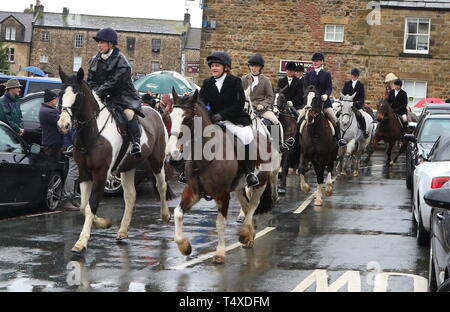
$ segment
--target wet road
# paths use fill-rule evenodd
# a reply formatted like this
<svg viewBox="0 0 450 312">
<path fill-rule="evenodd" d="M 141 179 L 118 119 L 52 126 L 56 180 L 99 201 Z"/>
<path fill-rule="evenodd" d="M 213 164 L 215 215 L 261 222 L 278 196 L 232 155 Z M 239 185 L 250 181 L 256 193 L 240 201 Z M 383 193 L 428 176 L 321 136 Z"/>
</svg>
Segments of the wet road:
<svg viewBox="0 0 450 312">
<path fill-rule="evenodd" d="M 113 219 L 113 227 L 106 230 L 93 230 L 84 258 L 75 257 L 70 251 L 77 239 L 85 218 L 77 211 L 59 211 L 55 213 L 0 220 L 0 291 L 198 291 L 202 292 L 229 291 L 285 291 L 426 291 L 426 278 L 428 274 L 428 249 L 417 246 L 410 209 L 410 194 L 405 185 L 403 163 L 386 170 L 382 165 L 383 154 L 377 151 L 368 167 L 362 170 L 362 177 L 336 181 L 333 197 L 325 198 L 323 207 L 315 207 L 310 204 L 310 195 L 299 192 L 297 176 L 288 176 L 287 196 L 281 198 L 271 213 L 255 216 L 257 239 L 253 249 L 244 249 L 237 243 L 240 224 L 235 222 L 239 211 L 237 201 L 232 201 L 226 231 L 228 251 L 225 265 L 214 265 L 209 254 L 216 249 L 216 213 L 212 202 L 201 201 L 185 216 L 184 231 L 191 241 L 193 252 L 189 257 L 182 256 L 173 240 L 174 220 L 167 224 L 160 221 L 158 204 L 150 193 L 148 184 L 138 188 L 138 198 L 129 233 L 129 239 L 124 243 L 116 243 L 115 239 L 122 214 L 122 198 L 105 198 L 98 214 Z M 178 198 L 169 202 L 171 213 L 179 202 Z M 173 182 L 176 193 L 181 193 L 181 185 Z"/>
</svg>

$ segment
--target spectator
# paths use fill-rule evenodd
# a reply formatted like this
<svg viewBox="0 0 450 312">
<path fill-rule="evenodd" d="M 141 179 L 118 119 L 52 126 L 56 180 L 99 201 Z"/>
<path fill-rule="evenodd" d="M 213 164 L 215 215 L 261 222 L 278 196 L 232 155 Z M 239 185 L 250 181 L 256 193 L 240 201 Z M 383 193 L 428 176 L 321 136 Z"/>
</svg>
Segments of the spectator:
<svg viewBox="0 0 450 312">
<path fill-rule="evenodd" d="M 41 104 L 39 115 L 40 124 L 42 129 L 42 142 L 43 150 L 46 155 L 51 157 L 59 161 L 61 155 L 63 143 L 63 135 L 59 132 L 58 128 L 57 123 L 60 117 L 60 114 L 57 106 L 59 99 L 57 94 L 49 90 L 45 90 L 44 97 L 44 103 Z"/>
<path fill-rule="evenodd" d="M 444 102 L 449 103 L 450 103 L 450 92 L 448 92 L 448 99 Z"/>
<path fill-rule="evenodd" d="M 146 93 L 141 98 L 142 105 L 147 106 L 149 106 L 155 109 L 156 104 L 156 100 L 155 97 L 150 94 Z"/>
<path fill-rule="evenodd" d="M 24 128 L 22 113 L 19 105 L 17 101 L 20 96 L 22 86 L 17 79 L 11 79 L 7 81 L 5 87 L 6 91 L 4 95 L 0 98 L 0 121 L 2 121 L 9 125 L 9 126 L 21 136 L 25 133 Z"/>
<path fill-rule="evenodd" d="M 79 197 L 77 190 L 76 182 L 79 176 L 78 169 L 77 165 L 72 154 L 73 144 L 75 133 L 75 129 L 72 128 L 68 133 L 64 135 L 64 147 L 65 151 L 64 153 L 68 159 L 68 171 L 64 186 L 63 195 L 63 203 L 62 208 L 64 209 L 75 210 L 79 209 L 79 205 L 76 201 Z"/>
</svg>

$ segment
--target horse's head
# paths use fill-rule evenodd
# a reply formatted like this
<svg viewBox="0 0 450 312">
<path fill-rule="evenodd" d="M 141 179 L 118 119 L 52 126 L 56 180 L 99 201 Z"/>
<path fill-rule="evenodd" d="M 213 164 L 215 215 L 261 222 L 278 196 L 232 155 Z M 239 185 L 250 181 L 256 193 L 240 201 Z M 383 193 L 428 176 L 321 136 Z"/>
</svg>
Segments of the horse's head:
<svg viewBox="0 0 450 312">
<path fill-rule="evenodd" d="M 79 69 L 76 75 L 67 76 L 60 66 L 59 68 L 59 72 L 61 80 L 63 84 L 62 89 L 62 95 L 61 99 L 62 103 L 62 109 L 60 117 L 57 124 L 61 132 L 65 134 L 69 132 L 73 125 L 73 121 L 78 119 L 84 102 L 84 98 L 86 90 L 86 86 L 83 82 L 84 76 L 84 72 L 82 68 Z"/>
<path fill-rule="evenodd" d="M 274 104 L 273 106 L 278 108 L 279 111 L 286 112 L 288 111 L 288 109 L 285 92 L 287 89 L 288 85 L 287 85 L 283 88 L 276 88 L 274 91 Z"/>
<path fill-rule="evenodd" d="M 304 108 L 306 110 L 308 118 L 308 123 L 312 123 L 315 118 L 320 114 L 322 113 L 323 107 L 323 103 L 321 99 L 320 94 L 315 86 L 311 85 L 305 89 L 304 95 L 304 99 L 306 102 L 306 104 Z"/>
<path fill-rule="evenodd" d="M 197 103 L 198 97 L 198 93 L 197 89 L 192 96 L 186 95 L 179 97 L 177 93 L 173 89 L 172 93 L 174 102 L 173 110 L 170 114 L 171 124 L 171 131 L 168 143 L 166 147 L 166 156 L 170 159 L 177 160 L 175 161 L 181 160 L 182 154 L 179 148 L 181 144 L 179 144 L 179 140 L 181 136 L 191 136 L 187 132 L 191 129 L 196 112 Z"/>
<path fill-rule="evenodd" d="M 344 126 L 348 125 L 351 120 L 354 97 L 356 96 L 356 93 L 352 95 L 345 95 L 341 93 L 341 121 Z"/>
<path fill-rule="evenodd" d="M 380 122 L 384 119 L 387 119 L 389 115 L 392 111 L 390 106 L 386 99 L 382 98 L 383 99 L 380 99 L 378 104 L 377 105 L 377 121 Z"/>
</svg>

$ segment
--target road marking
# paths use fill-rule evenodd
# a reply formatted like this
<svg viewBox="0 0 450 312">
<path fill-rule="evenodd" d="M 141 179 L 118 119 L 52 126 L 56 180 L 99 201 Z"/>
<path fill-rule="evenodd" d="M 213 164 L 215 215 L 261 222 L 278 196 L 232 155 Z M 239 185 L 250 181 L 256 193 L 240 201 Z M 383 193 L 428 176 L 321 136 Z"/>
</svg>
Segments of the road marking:
<svg viewBox="0 0 450 312">
<path fill-rule="evenodd" d="M 313 200 L 315 195 L 317 191 L 316 191 L 305 200 L 293 213 L 295 214 L 299 214 L 303 212 L 308 206 L 312 201 Z M 332 183 L 334 183 L 336 181 L 336 177 L 332 179 Z"/>
<path fill-rule="evenodd" d="M 9 221 L 14 220 L 28 218 L 36 217 L 40 216 L 47 215 L 57 214 L 62 212 L 64 211 L 57 211 L 53 212 L 49 212 L 37 214 L 32 215 L 28 215 L 11 218 L 8 218 L 0 220 L 1 222 L 5 221 Z"/>
<path fill-rule="evenodd" d="M 209 259 L 213 257 L 215 253 L 216 252 L 211 252 L 200 256 L 199 257 L 186 262 L 172 267 L 170 269 L 178 270 L 186 268 L 194 265 Z M 255 240 L 274 230 L 276 228 L 272 227 L 266 227 L 266 228 L 256 234 Z M 241 246 L 242 246 L 242 244 L 238 242 L 226 247 L 226 252 L 228 252 Z"/>
</svg>

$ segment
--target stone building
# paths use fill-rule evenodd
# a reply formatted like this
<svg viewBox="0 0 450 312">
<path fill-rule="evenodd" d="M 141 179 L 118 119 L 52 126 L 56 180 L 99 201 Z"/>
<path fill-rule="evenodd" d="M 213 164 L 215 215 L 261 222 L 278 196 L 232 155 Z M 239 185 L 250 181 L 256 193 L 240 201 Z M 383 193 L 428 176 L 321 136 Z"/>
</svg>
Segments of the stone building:
<svg viewBox="0 0 450 312">
<path fill-rule="evenodd" d="M 184 67 L 182 72 L 184 76 L 192 79 L 195 83 L 199 84 L 198 78 L 199 74 L 200 47 L 201 39 L 201 29 L 197 28 L 190 28 L 186 38 L 186 42 L 184 46 L 183 57 L 184 60 L 183 65 Z"/>
<path fill-rule="evenodd" d="M 26 75 L 28 74 L 20 69 L 29 65 L 30 54 L 30 46 L 32 34 L 32 25 L 33 15 L 31 14 L 12 12 L 0 12 L 0 40 L 3 44 L 3 47 L 7 49 L 10 65 L 8 70 L 0 68 L 0 71 L 12 75 Z"/>
<path fill-rule="evenodd" d="M 77 71 L 80 66 L 87 69 L 89 58 L 97 53 L 97 45 L 93 38 L 99 29 L 106 27 L 112 27 L 119 33 L 119 47 L 129 60 L 134 70 L 134 75 L 137 76 L 160 70 L 168 70 L 181 71 L 182 50 L 190 24 L 190 15 L 186 14 L 185 19 L 179 21 L 135 18 L 98 16 L 79 14 L 71 14 L 66 7 L 62 13 L 45 13 L 43 5 L 36 5 L 35 10 L 31 58 L 30 64 L 41 68 L 51 75 L 58 76 L 58 66 L 61 65 L 66 72 L 71 73 Z"/>
<path fill-rule="evenodd" d="M 350 71 L 354 66 L 362 71 L 361 79 L 366 83 L 366 99 L 373 107 L 384 92 L 383 85 L 385 75 L 391 71 L 404 81 L 404 88 L 408 93 L 411 106 L 421 98 L 428 97 L 445 98 L 450 90 L 450 35 L 450 0 L 412 0 L 378 1 L 378 7 L 369 6 L 369 0 L 204 0 L 203 29 L 201 42 L 200 79 L 209 76 L 209 69 L 206 63 L 206 56 L 213 51 L 224 50 L 230 53 L 233 58 L 233 73 L 240 76 L 248 72 L 246 64 L 248 57 L 253 53 L 260 53 L 266 58 L 266 66 L 263 72 L 275 83 L 281 72 L 281 60 L 310 61 L 312 54 L 317 51 L 324 53 L 326 59 L 325 68 L 333 74 L 333 96 L 338 97 L 345 80 L 350 79 Z"/>
</svg>

